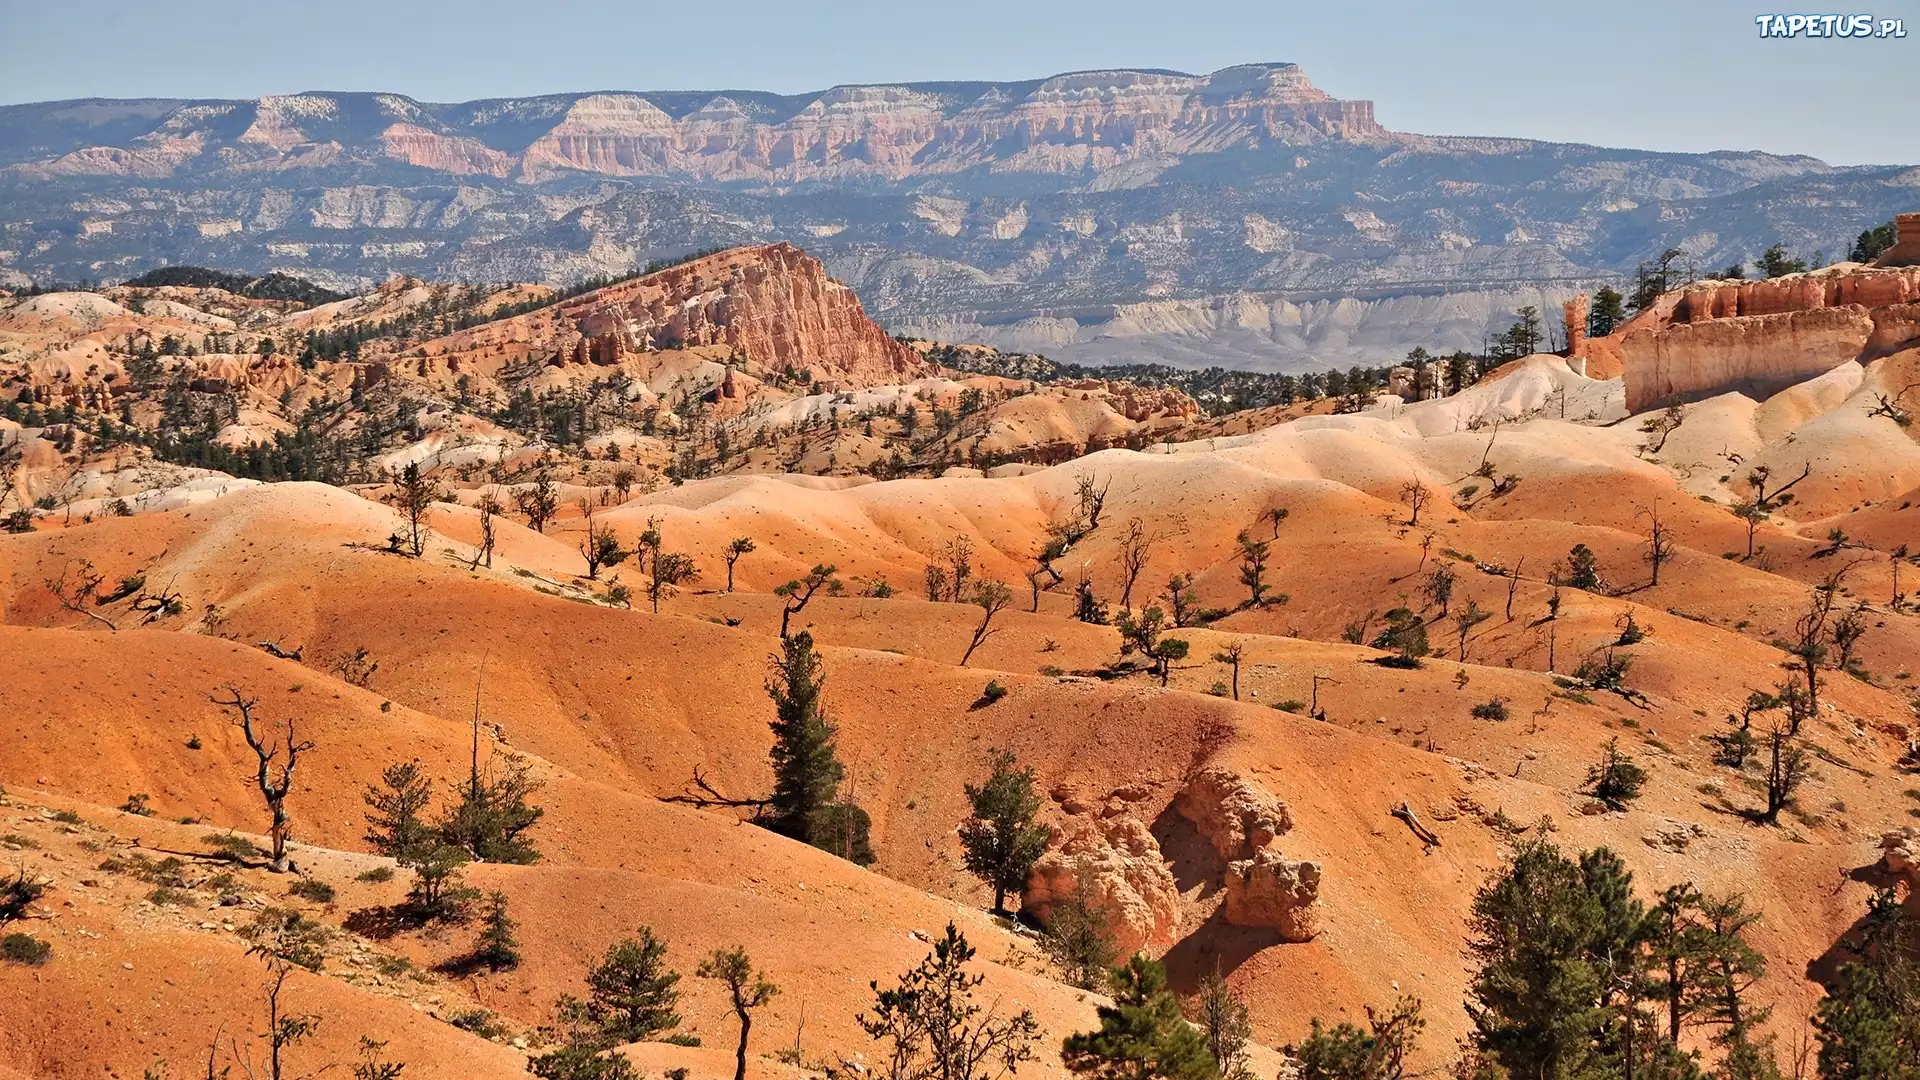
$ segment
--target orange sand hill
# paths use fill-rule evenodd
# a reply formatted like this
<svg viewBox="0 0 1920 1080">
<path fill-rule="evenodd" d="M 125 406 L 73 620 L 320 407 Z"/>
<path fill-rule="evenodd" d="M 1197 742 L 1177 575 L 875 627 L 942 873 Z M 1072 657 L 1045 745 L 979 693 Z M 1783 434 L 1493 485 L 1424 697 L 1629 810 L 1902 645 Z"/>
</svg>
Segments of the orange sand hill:
<svg viewBox="0 0 1920 1080">
<path fill-rule="evenodd" d="M 1892 606 L 1889 547 L 1920 511 L 1888 500 L 1920 485 L 1912 434 L 1864 406 L 1913 361 L 1903 353 L 1755 403 L 1734 395 L 1699 403 L 1657 452 L 1619 404 L 1619 384 L 1585 380 L 1543 357 L 1454 399 L 1320 418 L 1150 453 L 1113 450 L 1017 476 L 890 481 L 734 476 L 668 488 L 595 511 L 628 544 L 652 523 L 702 574 L 655 613 L 608 606 L 577 553 L 585 522 L 571 514 L 541 534 L 503 520 L 491 568 L 469 569 L 479 520 L 469 505 L 436 507 L 422 560 L 379 551 L 398 523 L 391 509 L 320 484 L 256 485 L 201 502 L 0 539 L 1 759 L 8 826 L 42 845 L 20 855 L 56 883 L 34 928 L 56 946 L 47 968 L 0 967 L 0 1065 L 35 1075 L 130 1075 L 157 1057 L 194 1062 L 214 1028 L 249 1024 L 246 964 L 224 923 L 142 902 L 143 887 L 90 867 L 109 849 L 201 850 L 210 829 L 262 829 L 245 748 L 206 695 L 229 682 L 261 697 L 267 717 L 298 716 L 316 745 L 293 799 L 300 864 L 341 891 L 323 920 L 398 898 L 403 882 L 365 886 L 360 791 L 387 763 L 416 757 L 439 779 L 460 775 L 477 688 L 484 740 L 532 756 L 547 816 L 532 833 L 547 857 L 534 867 L 476 867 L 470 878 L 510 896 L 528 958 L 517 972 L 467 982 L 372 980 L 382 953 L 430 965 L 464 949 L 468 932 L 336 940 L 332 973 L 295 984 L 329 1020 L 313 1055 L 343 1057 L 360 1031 L 394 1040 L 422 1075 L 516 1073 L 524 1037 L 609 940 L 645 921 L 663 932 L 683 973 L 710 947 L 741 941 L 786 990 L 754 1028 L 759 1055 L 799 1037 L 807 1062 L 873 1052 L 851 1018 L 951 918 L 980 946 L 992 992 L 1035 1008 L 1051 1041 L 1091 1018 L 1092 998 L 1051 981 L 1029 944 L 983 915 L 984 890 L 962 870 L 954 829 L 989 748 L 1008 748 L 1036 768 L 1057 838 L 1097 859 L 1081 866 L 1115 908 L 1114 932 L 1165 957 L 1181 989 L 1217 966 L 1249 997 L 1262 1043 L 1297 1039 L 1312 1017 L 1349 1018 L 1406 990 L 1427 999 L 1433 1060 L 1465 1031 L 1462 938 L 1472 892 L 1499 862 L 1506 827 L 1548 820 L 1563 845 L 1611 844 L 1651 890 L 1681 879 L 1746 892 L 1765 917 L 1756 939 L 1774 963 L 1758 992 L 1790 1031 L 1820 993 L 1804 974 L 1862 911 L 1882 831 L 1912 819 L 1897 763 L 1910 750 L 1920 617 Z M 824 643 L 828 696 L 852 795 L 872 813 L 878 863 L 868 872 L 711 811 L 661 802 L 701 774 L 736 796 L 767 790 L 770 707 L 760 685 L 783 603 L 770 591 L 819 561 L 838 565 L 848 595 L 816 597 L 794 620 Z M 1868 620 L 1857 679 L 1828 670 L 1808 736 L 1823 764 L 1777 829 L 1748 823 L 1749 780 L 1715 763 L 1705 739 L 1751 691 L 1786 677 L 1778 647 L 1824 575 L 1839 567 Z M 1141 607 L 1176 573 L 1193 573 L 1202 606 L 1233 609 L 1210 628 L 1178 631 L 1193 647 L 1163 690 L 1149 675 L 1116 673 L 1117 632 L 1069 618 L 1077 578 L 1118 606 L 1123 538 L 1133 520 L 1153 540 L 1131 600 Z M 976 573 L 1016 585 L 1017 602 L 963 669 L 979 608 L 917 599 L 922 570 L 968 540 Z M 1275 835 L 1259 855 L 1301 887 L 1269 923 L 1229 922 L 1230 861 L 1251 849 L 1226 807 L 1256 807 Z M 1725 452 L 1815 469 L 1747 559 Z M 1425 609 L 1436 654 L 1417 670 L 1391 670 L 1342 634 L 1399 604 Z M 63 608 L 48 582 L 77 581 L 85 563 L 108 584 L 136 574 L 179 595 L 179 610 L 145 623 L 127 600 Z M 1083 477 L 1107 494 L 1098 525 L 1055 562 L 1063 580 L 1033 601 L 1023 583 L 1049 526 L 1070 516 Z M 1651 771 L 1633 810 L 1601 813 L 1578 791 L 1603 742 L 1615 737 Z M 1595 551 L 1608 591 L 1562 590 L 1561 618 L 1548 623 L 1546 571 L 1577 542 Z M 1631 617 L 1645 639 L 1623 647 L 1629 697 L 1555 678 L 1604 653 Z M 1236 533 L 1270 539 L 1270 605 L 1243 607 Z M 1493 613 L 1466 633 L 1420 597 L 1420 576 L 1442 565 L 1458 576 L 1450 606 Z M 712 987 L 687 979 L 686 1026 L 721 1047 L 730 1031 Z M 639 1061 L 722 1076 L 724 1054 L 645 1046 Z M 1641 558 L 1649 511 L 1679 539 L 1655 586 Z M 500 1045 L 439 1022 L 472 1001 L 502 1017 Z M 1239 701 L 1207 692 L 1230 677 L 1215 651 L 1243 645 Z M 719 551 L 741 535 L 756 541 L 726 594 Z M 1429 850 L 1390 811 L 1403 802 L 1443 841 Z M 1412 480 L 1435 493 L 1415 527 L 1400 492 Z M 380 666 L 357 687 L 341 678 L 359 649 Z M 150 795 L 153 819 L 109 811 L 135 792 Z M 1826 520 L 1861 523 L 1844 544 L 1817 540 Z M 1507 721 L 1474 719 L 1470 708 L 1497 697 L 1510 704 Z M 134 963 L 132 991 L 100 991 L 118 963 Z M 285 879 L 248 870 L 246 888 L 271 897 Z M 77 810 L 88 823 L 64 832 L 41 808 Z M 851 595 L 883 578 L 900 591 L 892 600 Z M 606 574 L 644 585 L 631 562 Z M 982 704 L 989 678 L 1009 693 Z"/>
</svg>

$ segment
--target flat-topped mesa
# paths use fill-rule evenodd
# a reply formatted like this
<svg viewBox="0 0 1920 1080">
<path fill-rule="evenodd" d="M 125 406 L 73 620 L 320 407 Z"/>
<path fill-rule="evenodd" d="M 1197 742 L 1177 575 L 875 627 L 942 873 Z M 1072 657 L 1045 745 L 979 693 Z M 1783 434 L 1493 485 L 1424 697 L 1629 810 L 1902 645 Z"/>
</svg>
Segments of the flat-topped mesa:
<svg viewBox="0 0 1920 1080">
<path fill-rule="evenodd" d="M 246 160 L 254 170 L 309 167 L 313 156 L 360 161 L 391 160 L 455 175 L 489 176 L 536 183 L 575 173 L 716 181 L 896 180 L 992 167 L 1019 172 L 1073 174 L 1188 153 L 1386 137 L 1369 101 L 1340 100 L 1315 87 L 1295 63 L 1263 63 L 1234 66 L 1205 75 L 1146 70 L 1087 71 L 1012 83 L 962 82 L 834 87 L 809 95 L 784 96 L 755 91 L 621 91 L 437 105 L 390 94 L 314 94 L 181 106 L 123 146 L 88 147 L 6 168 L 39 179 L 71 175 L 164 176 Z"/>
<path fill-rule="evenodd" d="M 905 381 L 931 370 L 924 360 L 871 321 L 852 289 L 830 278 L 820 262 L 790 244 L 783 242 L 713 254 L 569 301 L 560 310 L 597 352 L 726 345 L 750 364 L 767 371 L 807 371 L 821 384 L 870 385 Z"/>
<path fill-rule="evenodd" d="M 998 162 L 1024 171 L 1067 172 L 1108 167 L 1143 156 L 1271 142 L 1305 143 L 1327 138 L 1362 139 L 1383 135 L 1370 102 L 1337 100 L 1312 85 L 1297 64 L 1255 64 L 1229 68 L 1204 76 L 1148 71 L 1092 71 L 1057 76 L 1033 84 L 907 85 L 834 87 L 785 117 L 749 110 L 732 96 L 720 95 L 687 112 L 671 112 L 655 102 L 666 96 L 636 93 L 591 95 L 573 102 L 557 125 L 526 148 L 519 178 L 536 181 L 566 170 L 625 175 L 689 176 L 705 179 L 827 179 L 869 175 L 888 178 L 954 172 Z M 409 158 L 413 163 L 462 168 L 471 150 L 449 147 L 451 165 Z M 415 153 L 416 144 L 390 141 L 389 153 Z"/>
<path fill-rule="evenodd" d="M 1669 404 L 1737 390 L 1758 400 L 1852 360 L 1867 361 L 1920 344 L 1920 267 L 1880 267 L 1846 263 L 1809 272 L 1758 281 L 1701 281 L 1666 294 L 1624 327 L 1618 338 L 1629 411 L 1636 413 Z"/>
</svg>

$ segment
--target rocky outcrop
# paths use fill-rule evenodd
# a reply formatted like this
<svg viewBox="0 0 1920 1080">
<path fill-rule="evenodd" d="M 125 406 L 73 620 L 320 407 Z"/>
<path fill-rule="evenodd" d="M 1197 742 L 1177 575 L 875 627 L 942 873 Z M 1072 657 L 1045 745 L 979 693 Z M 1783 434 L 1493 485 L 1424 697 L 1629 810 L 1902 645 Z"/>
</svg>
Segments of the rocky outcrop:
<svg viewBox="0 0 1920 1080">
<path fill-rule="evenodd" d="M 1823 270 L 1754 282 L 1713 281 L 1696 283 L 1662 297 L 1650 310 L 1635 318 L 1618 337 L 1629 411 L 1637 413 L 1672 403 L 1736 390 L 1758 400 L 1852 360 L 1864 362 L 1920 342 L 1920 268 L 1875 268 L 1843 263 Z"/>
<path fill-rule="evenodd" d="M 1293 826 L 1287 807 L 1263 788 L 1230 769 L 1210 765 L 1195 772 L 1176 798 L 1173 806 L 1207 840 L 1226 865 L 1223 877 L 1225 918 L 1233 925 L 1274 928 L 1286 942 L 1305 942 L 1318 933 L 1320 909 L 1318 902 L 1322 871 L 1319 863 L 1287 859 L 1278 849 L 1275 842 Z"/>
<path fill-rule="evenodd" d="M 585 295 L 561 306 L 560 315 L 581 337 L 591 339 L 593 362 L 614 362 L 619 355 L 651 349 L 722 345 L 761 370 L 808 371 L 821 385 L 866 386 L 906 381 L 931 370 L 924 360 L 868 319 L 854 291 L 828 277 L 822 264 L 791 244 L 729 250 Z"/>
<path fill-rule="evenodd" d="M 1222 860 L 1239 860 L 1261 849 L 1293 827 L 1287 808 L 1270 794 L 1229 769 L 1211 765 L 1196 772 L 1177 797 L 1173 806 L 1208 840 Z"/>
<path fill-rule="evenodd" d="M 1920 889 L 1920 828 L 1910 826 L 1892 830 L 1882 835 L 1880 842 L 1882 853 L 1881 862 L 1889 872 L 1906 878 L 1913 889 Z"/>
<path fill-rule="evenodd" d="M 1566 355 L 1576 371 L 1582 370 L 1580 363 L 1584 358 L 1586 351 L 1589 304 L 1586 294 L 1581 294 L 1562 302 L 1565 336 L 1567 342 Z"/>
<path fill-rule="evenodd" d="M 1318 862 L 1289 860 L 1270 848 L 1255 853 L 1253 857 L 1229 863 L 1226 874 L 1225 909 L 1227 920 L 1235 925 L 1272 927 L 1284 941 L 1299 943 L 1311 940 L 1319 932 L 1320 912 L 1318 901 L 1322 870 Z"/>
<path fill-rule="evenodd" d="M 1085 902 L 1106 912 L 1108 939 L 1123 956 L 1144 949 L 1159 949 L 1170 945 L 1180 917 L 1180 894 L 1159 845 L 1146 825 L 1128 811 L 1076 817 L 1054 828 L 1048 851 L 1032 868 L 1021 908 L 1046 924 L 1056 904 L 1084 896 Z"/>
<path fill-rule="evenodd" d="M 741 364 L 748 374 L 806 372 L 821 390 L 897 384 L 933 370 L 920 355 L 891 337 L 868 317 L 854 291 L 829 277 L 821 263 L 788 243 L 732 249 L 606 287 L 527 314 L 491 322 L 427 343 L 427 354 L 455 358 L 468 355 L 565 367 L 580 365 L 618 366 L 643 353 L 672 349 L 716 348 L 720 358 Z"/>
<path fill-rule="evenodd" d="M 1873 265 L 1880 267 L 1903 267 L 1920 266 L 1920 213 L 1901 213 L 1895 217 L 1896 243 L 1876 259 Z"/>
</svg>

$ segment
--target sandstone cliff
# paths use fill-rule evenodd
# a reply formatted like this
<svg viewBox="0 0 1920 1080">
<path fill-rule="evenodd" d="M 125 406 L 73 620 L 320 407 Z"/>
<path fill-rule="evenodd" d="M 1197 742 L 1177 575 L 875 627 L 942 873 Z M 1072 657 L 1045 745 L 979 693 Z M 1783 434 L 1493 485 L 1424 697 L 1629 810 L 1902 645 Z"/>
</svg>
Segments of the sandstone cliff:
<svg viewBox="0 0 1920 1080">
<path fill-rule="evenodd" d="M 1851 360 L 1866 361 L 1904 349 L 1920 339 L 1920 268 L 1876 268 L 1844 263 L 1818 271 L 1753 282 L 1701 281 L 1666 295 L 1615 334 L 1622 362 L 1629 410 L 1637 413 L 1672 402 L 1737 390 L 1759 400 Z"/>
<path fill-rule="evenodd" d="M 508 363 L 539 359 L 558 367 L 585 364 L 612 366 L 633 355 L 659 350 L 720 346 L 752 372 L 805 372 L 824 389 L 903 382 L 931 371 L 931 366 L 868 319 L 854 291 L 829 277 L 821 263 L 788 243 L 719 252 L 655 273 L 609 286 L 526 315 L 494 322 L 428 343 L 427 355 L 458 361 L 464 356 L 497 357 Z"/>
</svg>

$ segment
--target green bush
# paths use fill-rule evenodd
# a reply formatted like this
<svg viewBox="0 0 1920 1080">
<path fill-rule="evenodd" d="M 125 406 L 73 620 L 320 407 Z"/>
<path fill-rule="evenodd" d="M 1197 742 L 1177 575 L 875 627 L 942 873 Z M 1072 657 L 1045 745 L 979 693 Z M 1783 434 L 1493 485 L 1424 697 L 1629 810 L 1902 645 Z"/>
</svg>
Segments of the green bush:
<svg viewBox="0 0 1920 1080">
<path fill-rule="evenodd" d="M 394 876 L 394 868 L 387 866 L 378 866 L 363 871 L 356 876 L 356 880 L 363 883 L 382 883 L 392 880 Z"/>
<path fill-rule="evenodd" d="M 701 1037 L 695 1034 L 680 1032 L 674 1032 L 663 1037 L 659 1041 L 674 1045 L 686 1047 L 698 1047 L 702 1045 Z"/>
<path fill-rule="evenodd" d="M 1510 717 L 1507 703 L 1501 698 L 1497 696 L 1486 702 L 1474 705 L 1471 710 L 1472 716 L 1477 719 L 1493 721 L 1505 721 Z"/>
<path fill-rule="evenodd" d="M 311 878 L 303 878 L 291 884 L 288 890 L 289 894 L 298 897 L 319 903 L 328 904 L 334 901 L 336 893 L 334 887 L 322 881 Z"/>
<path fill-rule="evenodd" d="M 30 966 L 42 966 L 48 961 L 51 951 L 51 945 L 24 933 L 10 933 L 0 939 L 0 960 Z"/>
</svg>

